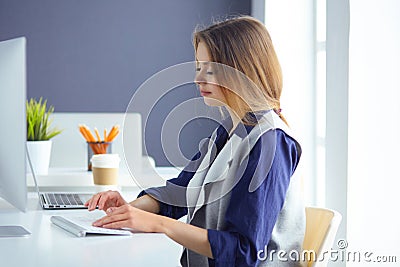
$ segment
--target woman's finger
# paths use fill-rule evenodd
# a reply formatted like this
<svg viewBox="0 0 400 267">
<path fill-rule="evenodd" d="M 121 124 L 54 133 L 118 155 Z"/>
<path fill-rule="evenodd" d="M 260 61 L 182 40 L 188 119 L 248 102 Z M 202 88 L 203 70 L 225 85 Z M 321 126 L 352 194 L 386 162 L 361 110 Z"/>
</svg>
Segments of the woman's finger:
<svg viewBox="0 0 400 267">
<path fill-rule="evenodd" d="M 90 206 L 89 205 L 91 202 L 93 198 L 93 196 L 89 199 L 88 199 L 84 205 L 86 206 Z"/>
<path fill-rule="evenodd" d="M 134 208 L 129 205 L 130 204 L 127 204 L 123 205 L 119 207 L 111 207 L 106 210 L 106 213 L 109 215 L 123 214 L 127 212 L 128 212 L 129 208 Z"/>
<path fill-rule="evenodd" d="M 99 199 L 101 197 L 101 193 L 98 193 L 94 195 L 89 201 L 90 201 L 88 206 L 88 210 L 90 211 L 95 210 Z"/>
<path fill-rule="evenodd" d="M 122 221 L 126 221 L 127 217 L 128 219 L 128 214 L 124 213 L 123 214 L 111 215 L 109 215 L 105 216 L 98 220 L 93 223 L 93 226 L 102 227 L 104 227 L 104 225 L 116 222 Z"/>
<path fill-rule="evenodd" d="M 100 210 L 104 210 L 109 207 L 105 207 L 105 206 L 107 202 L 111 202 L 112 200 L 111 201 L 111 196 L 108 196 L 110 195 L 106 193 L 104 194 L 100 197 L 100 198 L 98 202 L 98 205 L 97 205 Z"/>
<path fill-rule="evenodd" d="M 109 190 L 109 191 L 103 193 L 103 195 L 99 201 L 98 205 L 99 209 L 104 210 L 109 209 L 107 208 L 120 205 L 122 205 L 118 203 L 123 203 L 125 202 L 121 196 L 117 191 L 113 191 Z"/>
<path fill-rule="evenodd" d="M 128 221 L 124 220 L 126 221 L 121 221 L 113 222 L 106 224 L 105 224 L 101 227 L 105 228 L 114 229 L 129 228 L 132 228 L 128 225 Z"/>
</svg>

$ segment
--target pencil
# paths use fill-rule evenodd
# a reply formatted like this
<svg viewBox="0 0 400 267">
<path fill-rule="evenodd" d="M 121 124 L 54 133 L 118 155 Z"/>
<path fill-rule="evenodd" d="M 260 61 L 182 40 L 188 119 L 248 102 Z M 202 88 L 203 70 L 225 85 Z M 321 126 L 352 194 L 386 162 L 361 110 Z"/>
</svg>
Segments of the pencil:
<svg viewBox="0 0 400 267">
<path fill-rule="evenodd" d="M 89 139 L 83 128 L 83 126 L 79 124 L 79 130 L 82 135 L 86 141 L 89 141 Z"/>
<path fill-rule="evenodd" d="M 87 135 L 88 135 L 90 142 L 96 142 L 94 137 L 90 131 L 89 127 L 85 125 L 83 125 L 83 126 L 85 130 Z"/>
<path fill-rule="evenodd" d="M 98 130 L 95 126 L 94 130 L 97 138 L 98 143 L 99 142 L 101 142 L 101 138 Z"/>
<path fill-rule="evenodd" d="M 114 125 L 111 129 L 107 137 L 107 141 L 109 141 L 111 136 L 113 135 L 115 130 L 116 130 L 116 126 Z"/>
<path fill-rule="evenodd" d="M 93 154 L 99 154 L 100 152 L 97 146 L 96 147 L 96 143 L 89 143 L 89 145 L 91 148 L 93 152 Z"/>
<path fill-rule="evenodd" d="M 115 130 L 117 131 L 114 131 L 113 135 L 109 136 L 108 138 L 108 142 L 112 142 L 119 133 L 119 129 Z"/>
</svg>

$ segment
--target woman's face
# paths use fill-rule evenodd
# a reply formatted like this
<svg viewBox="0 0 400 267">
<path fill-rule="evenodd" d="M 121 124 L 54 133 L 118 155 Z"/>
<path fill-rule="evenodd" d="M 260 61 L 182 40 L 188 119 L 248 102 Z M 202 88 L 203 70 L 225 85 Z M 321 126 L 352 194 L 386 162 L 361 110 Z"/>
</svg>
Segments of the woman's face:
<svg viewBox="0 0 400 267">
<path fill-rule="evenodd" d="M 204 98 L 204 102 L 209 106 L 224 106 L 227 102 L 225 97 L 220 86 L 217 86 L 215 68 L 213 71 L 213 64 L 212 62 L 206 46 L 203 42 L 199 42 L 196 53 L 196 73 L 195 82 L 198 86 L 200 93 Z"/>
</svg>

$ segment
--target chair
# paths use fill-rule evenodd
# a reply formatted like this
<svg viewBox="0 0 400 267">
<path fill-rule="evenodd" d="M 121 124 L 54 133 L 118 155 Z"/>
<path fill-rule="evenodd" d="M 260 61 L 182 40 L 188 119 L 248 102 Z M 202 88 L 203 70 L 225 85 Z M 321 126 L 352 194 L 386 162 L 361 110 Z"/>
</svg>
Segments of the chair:
<svg viewBox="0 0 400 267">
<path fill-rule="evenodd" d="M 306 257 L 307 267 L 323 267 L 327 266 L 330 257 L 325 255 L 323 260 L 318 259 L 324 251 L 330 251 L 332 247 L 336 234 L 342 218 L 341 214 L 334 210 L 324 208 L 310 207 L 306 207 L 306 230 L 303 245 L 303 251 Z"/>
</svg>

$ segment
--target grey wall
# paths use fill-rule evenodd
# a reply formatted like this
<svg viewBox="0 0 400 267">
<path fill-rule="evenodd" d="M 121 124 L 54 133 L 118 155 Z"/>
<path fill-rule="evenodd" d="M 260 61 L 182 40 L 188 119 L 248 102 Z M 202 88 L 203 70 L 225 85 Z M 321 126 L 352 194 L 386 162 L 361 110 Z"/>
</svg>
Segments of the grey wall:
<svg viewBox="0 0 400 267">
<path fill-rule="evenodd" d="M 153 74 L 169 66 L 192 60 L 194 55 L 191 40 L 193 29 L 199 24 L 209 24 L 212 19 L 231 14 L 250 14 L 251 0 L 148 0 L 144 1 L 122 0 L 111 1 L 107 0 L 38 0 L 34 1 L 12 0 L 0 0 L 0 40 L 26 35 L 28 43 L 27 53 L 28 57 L 28 97 L 44 97 L 60 112 L 124 112 L 132 95 L 139 86 Z M 158 108 L 150 125 L 155 131 L 146 131 L 146 139 L 153 140 L 147 145 L 148 153 L 156 159 L 158 165 L 170 165 L 163 155 L 159 136 L 164 114 L 181 101 L 196 96 L 196 91 L 194 85 L 188 85 L 186 90 L 180 90 L 178 97 L 168 97 L 168 103 Z M 197 141 L 210 134 L 215 124 L 207 121 L 198 122 L 192 130 L 181 131 L 186 134 L 180 138 L 182 152 L 189 157 L 194 153 L 198 146 Z"/>
</svg>

